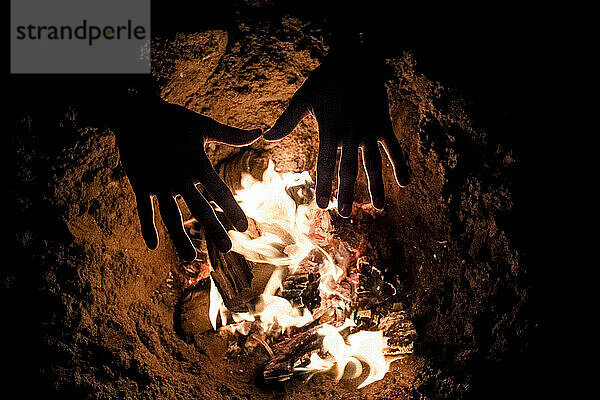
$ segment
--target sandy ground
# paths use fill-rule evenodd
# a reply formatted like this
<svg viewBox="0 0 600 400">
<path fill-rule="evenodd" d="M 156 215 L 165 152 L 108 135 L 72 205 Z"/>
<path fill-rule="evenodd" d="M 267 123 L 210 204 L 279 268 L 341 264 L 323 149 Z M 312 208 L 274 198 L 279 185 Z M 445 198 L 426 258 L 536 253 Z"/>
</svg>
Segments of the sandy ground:
<svg viewBox="0 0 600 400">
<path fill-rule="evenodd" d="M 159 225 L 161 248 L 148 251 L 140 237 L 132 190 L 121 166 L 112 130 L 87 125 L 74 113 L 41 116 L 62 123 L 49 128 L 33 119 L 19 120 L 12 141 L 16 156 L 17 175 L 16 198 L 24 222 L 17 234 L 18 249 L 36 267 L 19 273 L 10 268 L 2 273 L 6 288 L 19 279 L 39 285 L 42 345 L 42 377 L 59 398 L 280 399 L 342 399 L 461 398 L 481 381 L 482 366 L 503 360 L 506 354 L 525 349 L 530 321 L 523 316 L 527 303 L 526 273 L 499 220 L 511 211 L 510 177 L 516 155 L 490 140 L 483 129 L 474 128 L 457 94 L 417 73 L 411 55 L 389 62 L 395 72 L 387 87 L 395 134 L 409 152 L 414 179 L 406 190 L 392 184 L 390 165 L 384 167 L 388 205 L 379 217 L 381 230 L 376 237 L 385 237 L 388 245 L 368 249 L 399 287 L 404 303 L 417 330 L 416 355 L 394 363 L 388 376 L 360 391 L 322 375 L 306 383 L 296 381 L 275 387 L 262 385 L 257 378 L 267 353 L 226 358 L 222 339 L 209 332 L 187 343 L 174 332 L 174 308 L 182 291 L 172 283 L 185 274 L 163 227 Z M 234 39 L 219 30 L 155 40 L 155 76 L 165 99 L 239 128 L 269 127 L 276 119 L 289 99 L 326 52 L 321 35 L 291 17 L 276 28 L 256 22 L 246 24 L 243 39 Z M 267 151 L 282 171 L 314 170 L 318 143 L 315 120 L 307 118 L 292 135 L 273 145 L 259 142 L 252 147 Z M 240 149 L 211 145 L 207 150 L 215 163 Z M 340 222 L 339 235 L 351 241 L 353 226 Z M 357 185 L 358 201 L 368 201 L 362 174 Z"/>
</svg>

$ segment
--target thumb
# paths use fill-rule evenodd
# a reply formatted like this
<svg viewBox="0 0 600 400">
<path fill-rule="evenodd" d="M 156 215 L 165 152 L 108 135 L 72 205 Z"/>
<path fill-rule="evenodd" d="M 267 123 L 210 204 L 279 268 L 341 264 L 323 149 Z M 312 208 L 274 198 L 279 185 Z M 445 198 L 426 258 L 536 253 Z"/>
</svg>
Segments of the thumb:
<svg viewBox="0 0 600 400">
<path fill-rule="evenodd" d="M 290 103 L 286 109 L 278 119 L 272 128 L 263 135 L 266 140 L 272 141 L 281 139 L 291 133 L 292 131 L 298 124 L 309 112 L 309 104 L 306 93 L 307 91 L 306 84 L 299 88 L 290 101 Z"/>
<path fill-rule="evenodd" d="M 218 142 L 237 146 L 241 146 L 250 144 L 257 140 L 262 134 L 262 129 L 246 130 L 236 128 L 220 123 L 209 117 L 200 114 L 181 106 L 167 103 L 167 107 L 171 107 L 175 111 L 175 115 L 172 115 L 176 121 L 180 121 L 190 134 L 194 135 L 201 131 L 203 138 L 210 142 Z"/>
<path fill-rule="evenodd" d="M 228 126 L 217 122 L 216 126 L 212 127 L 206 135 L 207 140 L 237 146 L 249 145 L 254 142 L 262 135 L 262 129 L 245 130 Z"/>
</svg>

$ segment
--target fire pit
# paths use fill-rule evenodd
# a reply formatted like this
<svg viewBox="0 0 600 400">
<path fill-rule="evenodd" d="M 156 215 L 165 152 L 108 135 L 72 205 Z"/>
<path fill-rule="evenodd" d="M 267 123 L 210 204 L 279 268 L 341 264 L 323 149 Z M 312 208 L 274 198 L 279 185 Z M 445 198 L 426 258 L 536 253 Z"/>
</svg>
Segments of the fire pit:
<svg viewBox="0 0 600 400">
<path fill-rule="evenodd" d="M 251 152 L 245 152 L 225 161 L 219 171 L 229 171 L 228 180 L 240 179 L 234 195 L 251 222 L 248 232 L 228 231 L 234 246 L 231 254 L 221 255 L 210 241 L 203 238 L 195 220 L 188 220 L 186 225 L 198 248 L 207 248 L 211 277 L 189 282 L 208 292 L 209 303 L 201 303 L 203 308 L 187 307 L 182 317 L 187 319 L 187 312 L 209 317 L 212 328 L 228 339 L 230 355 L 240 351 L 253 351 L 259 345 L 270 357 L 263 370 L 264 381 L 285 381 L 295 376 L 308 378 L 317 373 L 332 371 L 336 380 L 343 378 L 357 380 L 359 389 L 384 377 L 392 361 L 412 352 L 415 331 L 396 296 L 396 288 L 385 280 L 381 272 L 360 249 L 354 248 L 336 233 L 334 225 L 343 223 L 358 227 L 358 220 L 346 222 L 336 216 L 334 199 L 327 210 L 318 209 L 314 197 L 314 181 L 309 173 L 277 173 L 275 163 Z M 370 236 L 369 224 L 377 224 L 376 210 L 366 204 L 356 217 L 362 220 L 360 242 L 373 241 L 386 245 L 384 239 Z M 240 170 L 239 166 L 266 166 L 263 172 Z M 201 266 L 192 269 L 208 270 Z"/>
<path fill-rule="evenodd" d="M 187 231 L 200 251 L 196 262 L 181 264 L 162 223 L 158 223 L 161 246 L 152 252 L 142 242 L 133 194 L 120 163 L 112 132 L 74 116 L 71 108 L 57 114 L 50 108 L 20 113 L 12 136 L 15 176 L 14 193 L 18 220 L 14 246 L 22 262 L 10 263 L 2 270 L 4 287 L 19 294 L 5 304 L 24 305 L 15 333 L 40 332 L 40 336 L 13 346 L 22 361 L 40 359 L 35 368 L 42 388 L 60 398 L 299 399 L 357 399 L 462 398 L 493 376 L 489 367 L 526 348 L 532 323 L 526 315 L 529 295 L 524 266 L 499 216 L 510 214 L 513 204 L 510 180 L 516 157 L 510 148 L 500 146 L 471 121 L 456 93 L 418 73 L 409 54 L 388 63 L 392 72 L 387 88 L 394 131 L 410 155 L 413 180 L 403 191 L 393 183 L 392 167 L 383 165 L 387 203 L 383 214 L 371 209 L 365 176 L 359 172 L 352 220 L 340 219 L 333 208 L 323 211 L 314 206 L 312 195 L 318 140 L 316 122 L 307 117 L 290 136 L 277 143 L 258 142 L 246 151 L 210 144 L 206 152 L 247 213 L 251 225 L 247 233 L 232 232 L 234 251 L 221 255 L 184 210 Z M 156 39 L 153 45 L 154 73 L 164 99 L 233 126 L 243 128 L 270 127 L 325 52 L 321 30 L 288 17 L 271 26 L 251 18 L 239 24 L 245 35 L 236 39 L 219 30 Z"/>
</svg>

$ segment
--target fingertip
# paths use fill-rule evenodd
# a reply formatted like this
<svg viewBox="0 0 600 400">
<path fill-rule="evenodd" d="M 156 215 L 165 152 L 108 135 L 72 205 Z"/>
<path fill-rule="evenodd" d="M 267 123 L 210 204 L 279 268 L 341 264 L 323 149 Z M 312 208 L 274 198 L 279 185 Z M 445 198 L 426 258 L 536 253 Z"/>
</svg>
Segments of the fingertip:
<svg viewBox="0 0 600 400">
<path fill-rule="evenodd" d="M 153 250 L 157 249 L 159 244 L 159 241 L 155 233 L 152 235 L 147 234 L 149 233 L 143 233 L 143 238 L 145 242 L 148 249 Z"/>
<path fill-rule="evenodd" d="M 401 188 L 403 188 L 407 187 L 410 183 L 410 176 L 407 174 L 403 174 L 398 177 L 397 178 L 398 184 L 399 184 Z"/>
<path fill-rule="evenodd" d="M 349 218 L 351 216 L 352 212 L 352 204 L 348 203 L 343 203 L 339 205 L 338 209 L 338 213 L 341 217 L 345 218 Z"/>
<path fill-rule="evenodd" d="M 222 253 L 226 253 L 230 251 L 232 247 L 232 243 L 230 239 L 228 238 L 224 238 L 219 240 L 218 239 L 217 246 L 218 250 Z"/>
<path fill-rule="evenodd" d="M 150 250 L 154 250 L 158 247 L 159 243 L 158 235 L 152 219 L 146 220 L 143 216 L 140 220 L 141 229 L 142 237 L 146 245 Z"/>
<path fill-rule="evenodd" d="M 180 232 L 176 232 L 170 231 L 171 238 L 179 255 L 184 261 L 189 262 L 193 261 L 197 257 L 197 252 L 195 247 L 187 235 L 184 231 Z"/>
<path fill-rule="evenodd" d="M 372 199 L 372 203 L 374 207 L 375 208 L 380 211 L 384 209 L 385 203 L 385 199 L 382 197 L 376 197 Z"/>
<path fill-rule="evenodd" d="M 242 218 L 237 221 L 234 224 L 235 229 L 240 232 L 245 232 L 248 228 L 248 222 L 246 218 Z"/>
<path fill-rule="evenodd" d="M 197 254 L 196 249 L 192 246 L 185 246 L 187 247 L 181 250 L 180 251 L 181 256 L 186 262 L 190 262 L 192 261 L 196 258 Z"/>
<path fill-rule="evenodd" d="M 326 209 L 329 205 L 329 197 L 327 196 L 322 196 L 317 199 L 317 205 L 322 209 Z"/>
</svg>

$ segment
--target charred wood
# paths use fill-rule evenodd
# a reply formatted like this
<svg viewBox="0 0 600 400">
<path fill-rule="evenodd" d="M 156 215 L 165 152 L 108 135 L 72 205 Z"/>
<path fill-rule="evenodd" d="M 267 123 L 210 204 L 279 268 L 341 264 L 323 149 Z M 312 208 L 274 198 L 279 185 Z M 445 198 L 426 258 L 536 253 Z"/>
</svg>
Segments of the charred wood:
<svg viewBox="0 0 600 400">
<path fill-rule="evenodd" d="M 263 374 L 265 381 L 272 381 L 276 380 L 281 381 L 289 379 L 293 376 L 293 369 L 298 360 L 310 353 L 322 347 L 323 337 L 317 332 L 321 325 L 312 328 L 304 332 L 299 333 L 288 339 L 278 343 L 271 348 L 275 356 L 266 364 Z"/>
<path fill-rule="evenodd" d="M 215 285 L 221 296 L 226 307 L 232 311 L 247 311 L 245 304 L 249 300 L 244 298 L 241 295 L 244 290 L 250 288 L 253 276 L 252 271 L 251 264 L 241 255 L 232 251 L 224 254 L 219 251 L 211 240 L 207 240 L 206 243 L 209 257 L 212 268 L 211 277 L 213 278 Z"/>
</svg>

